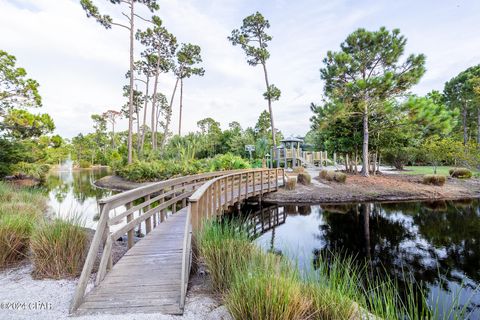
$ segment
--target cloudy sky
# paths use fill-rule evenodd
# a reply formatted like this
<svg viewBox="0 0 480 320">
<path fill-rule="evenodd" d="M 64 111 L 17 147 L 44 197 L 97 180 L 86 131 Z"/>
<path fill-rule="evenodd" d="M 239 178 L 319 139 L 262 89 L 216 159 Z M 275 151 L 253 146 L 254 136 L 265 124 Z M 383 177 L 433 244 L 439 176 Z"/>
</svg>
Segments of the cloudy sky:
<svg viewBox="0 0 480 320">
<path fill-rule="evenodd" d="M 267 107 L 262 95 L 265 90 L 261 68 L 248 66 L 240 48 L 232 46 L 227 39 L 232 29 L 239 27 L 244 17 L 259 10 L 272 23 L 269 32 L 274 38 L 270 46 L 271 56 L 268 65 L 271 81 L 282 90 L 282 99 L 274 104 L 274 113 L 277 127 L 286 134 L 304 134 L 309 129 L 310 103 L 320 101 L 322 97 L 322 82 L 319 76 L 322 60 L 328 50 L 336 50 L 349 33 L 360 27 L 374 30 L 380 27 L 399 28 L 408 39 L 407 53 L 424 53 L 427 57 L 427 73 L 413 91 L 421 95 L 433 89 L 442 90 L 444 82 L 464 69 L 480 62 L 480 1 L 476 0 L 394 0 L 296 0 L 159 0 L 161 8 L 158 13 L 169 30 L 176 35 L 179 42 L 189 42 L 201 45 L 205 71 L 204 78 L 192 78 L 185 81 L 184 126 L 186 131 L 196 130 L 196 121 L 206 117 L 214 117 L 225 129 L 230 121 L 239 121 L 244 127 L 253 126 L 260 112 Z M 69 137 L 91 131 L 91 114 L 119 108 L 125 102 L 120 90 L 126 82 L 124 75 L 128 67 L 128 33 L 122 29 L 105 30 L 91 19 L 87 19 L 78 0 L 0 0 L 0 48 L 17 57 L 18 65 L 26 68 L 30 76 L 40 82 L 44 106 L 43 111 L 53 115 L 59 134 Z M 173 78 L 165 76 L 161 79 L 160 90 L 170 97 L 174 82 Z M 114 15 L 120 11 L 105 0 L 95 0 L 105 12 Z M 178 130 L 178 100 L 174 107 L 173 131 Z"/>
</svg>

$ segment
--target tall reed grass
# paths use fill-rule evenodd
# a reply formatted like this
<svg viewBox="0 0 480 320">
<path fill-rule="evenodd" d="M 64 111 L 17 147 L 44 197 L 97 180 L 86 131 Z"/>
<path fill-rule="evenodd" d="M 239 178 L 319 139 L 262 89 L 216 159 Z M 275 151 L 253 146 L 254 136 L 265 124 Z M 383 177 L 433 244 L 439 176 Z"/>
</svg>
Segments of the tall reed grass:
<svg viewBox="0 0 480 320">
<path fill-rule="evenodd" d="M 386 272 L 375 273 L 367 264 L 363 265 L 351 257 L 341 254 L 329 254 L 319 259 L 314 266 L 299 268 L 285 257 L 265 252 L 250 242 L 245 231 L 234 223 L 206 222 L 201 232 L 197 234 L 199 252 L 211 275 L 214 289 L 223 295 L 224 301 L 234 319 L 270 319 L 274 320 L 303 319 L 405 319 L 413 320 L 428 319 L 465 319 L 467 315 L 465 308 L 460 307 L 458 300 L 445 310 L 441 311 L 439 303 L 428 306 L 426 298 L 408 273 L 404 272 L 405 281 L 407 285 L 406 292 L 400 293 L 396 282 L 388 277 Z"/>
<path fill-rule="evenodd" d="M 89 241 L 87 232 L 82 226 L 78 219 L 70 219 L 66 220 L 60 219 L 56 219 L 52 221 L 43 221 L 33 231 L 30 243 L 31 251 L 31 258 L 34 268 L 34 275 L 37 277 L 45 277 L 58 279 L 61 278 L 78 276 L 81 272 L 86 256 Z"/>
<path fill-rule="evenodd" d="M 30 236 L 34 226 L 35 221 L 32 216 L 28 215 L 14 214 L 2 214 L 0 217 L 0 267 L 6 267 L 25 258 L 27 254 L 28 250 Z"/>
</svg>

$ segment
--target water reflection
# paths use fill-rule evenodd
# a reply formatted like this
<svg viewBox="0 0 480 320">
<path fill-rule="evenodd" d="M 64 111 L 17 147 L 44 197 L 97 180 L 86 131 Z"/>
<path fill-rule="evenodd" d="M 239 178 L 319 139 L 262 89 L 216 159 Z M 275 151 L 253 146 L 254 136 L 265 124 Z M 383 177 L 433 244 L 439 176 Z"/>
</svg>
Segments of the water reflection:
<svg viewBox="0 0 480 320">
<path fill-rule="evenodd" d="M 248 213 L 247 225 L 252 235 L 257 235 L 256 242 L 265 249 L 275 252 L 279 252 L 298 260 L 300 266 L 313 266 L 315 260 L 332 252 L 338 252 L 354 256 L 359 261 L 367 261 L 373 270 L 386 272 L 397 281 L 401 291 L 409 285 L 404 278 L 405 271 L 411 274 L 431 301 L 439 300 L 439 305 L 448 306 L 453 296 L 461 285 L 466 286 L 459 298 L 461 304 L 467 304 L 470 310 L 480 307 L 480 295 L 477 289 L 480 283 L 480 205 L 478 200 L 458 201 L 350 204 L 330 205 L 295 205 L 264 207 L 260 210 L 253 207 L 245 207 L 243 211 Z M 471 316 L 472 319 L 480 319 L 480 312 L 478 308 Z"/>
<path fill-rule="evenodd" d="M 93 184 L 94 181 L 109 174 L 108 168 L 97 168 L 95 169 L 53 171 L 47 178 L 45 187 L 48 191 L 49 197 L 49 205 L 53 210 L 55 215 L 62 217 L 68 217 L 74 215 L 80 215 L 85 222 L 85 226 L 91 228 L 96 228 L 96 223 L 95 218 L 98 214 L 98 200 L 104 197 L 111 195 L 111 191 L 98 188 Z"/>
</svg>

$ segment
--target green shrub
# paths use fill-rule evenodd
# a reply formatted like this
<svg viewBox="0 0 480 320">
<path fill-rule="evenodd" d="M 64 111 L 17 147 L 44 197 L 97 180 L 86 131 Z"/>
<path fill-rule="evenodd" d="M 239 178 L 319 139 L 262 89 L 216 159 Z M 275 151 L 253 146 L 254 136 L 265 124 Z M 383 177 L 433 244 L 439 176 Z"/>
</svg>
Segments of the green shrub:
<svg viewBox="0 0 480 320">
<path fill-rule="evenodd" d="M 80 160 L 78 163 L 79 167 L 82 168 L 90 168 L 91 166 L 91 165 L 90 161 L 84 160 Z"/>
<path fill-rule="evenodd" d="M 34 217 L 28 215 L 14 214 L 4 214 L 0 216 L 0 268 L 23 259 L 27 253 L 30 236 L 34 226 L 35 221 Z"/>
<path fill-rule="evenodd" d="M 449 170 L 449 175 L 452 177 L 462 179 L 470 179 L 473 175 L 472 171 L 466 168 L 453 168 Z"/>
<path fill-rule="evenodd" d="M 53 222 L 42 222 L 33 232 L 31 237 L 30 244 L 34 269 L 34 275 L 38 277 L 45 277 L 57 279 L 67 277 L 73 277 L 78 276 L 81 272 L 86 256 L 89 239 L 85 229 L 71 221 L 67 221 L 56 218 Z"/>
<path fill-rule="evenodd" d="M 49 165 L 45 164 L 39 164 L 33 163 L 22 162 L 15 164 L 12 168 L 12 174 L 19 178 L 23 178 L 27 177 L 43 181 L 45 180 L 46 176 L 50 169 Z"/>
<path fill-rule="evenodd" d="M 305 185 L 307 185 L 311 184 L 311 177 L 309 173 L 305 172 L 298 174 L 297 179 L 298 183 Z"/>
<path fill-rule="evenodd" d="M 249 162 L 241 157 L 229 153 L 221 155 L 218 155 L 213 159 L 212 166 L 210 171 L 233 170 L 238 169 L 244 169 L 249 168 L 251 167 Z"/>
<path fill-rule="evenodd" d="M 286 187 L 285 185 L 286 190 L 295 190 L 297 182 L 297 177 L 288 177 L 286 183 Z"/>
<path fill-rule="evenodd" d="M 443 186 L 446 182 L 446 177 L 442 175 L 437 175 L 431 174 L 433 175 L 424 175 L 423 179 L 423 183 L 426 184 L 439 186 Z"/>
</svg>

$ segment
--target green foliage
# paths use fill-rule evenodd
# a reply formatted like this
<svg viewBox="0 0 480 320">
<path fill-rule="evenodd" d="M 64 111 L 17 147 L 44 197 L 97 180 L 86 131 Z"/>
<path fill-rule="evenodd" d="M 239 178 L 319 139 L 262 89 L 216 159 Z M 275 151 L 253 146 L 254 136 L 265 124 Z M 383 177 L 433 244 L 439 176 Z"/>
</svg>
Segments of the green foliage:
<svg viewBox="0 0 480 320">
<path fill-rule="evenodd" d="M 229 170 L 240 169 L 246 169 L 251 167 L 249 162 L 246 160 L 238 156 L 236 156 L 230 153 L 226 153 L 228 154 L 218 155 L 214 158 L 212 162 L 211 171 Z"/>
<path fill-rule="evenodd" d="M 451 138 L 441 138 L 437 136 L 433 136 L 426 139 L 422 146 L 422 150 L 428 163 L 434 166 L 434 174 L 436 174 L 436 167 L 441 164 L 454 164 L 461 160 L 464 156 L 464 149 L 460 141 L 455 140 Z"/>
<path fill-rule="evenodd" d="M 4 118 L 3 123 L 0 123 L 0 129 L 7 130 L 8 134 L 13 137 L 19 139 L 23 139 L 40 136 L 51 132 L 56 128 L 51 117 L 47 114 L 34 114 L 22 109 L 10 109 Z"/>
<path fill-rule="evenodd" d="M 417 149 L 413 147 L 401 147 L 399 148 L 388 148 L 382 153 L 384 161 L 399 170 L 403 170 L 405 165 L 413 161 L 417 158 Z"/>
<path fill-rule="evenodd" d="M 27 177 L 36 179 L 41 181 L 45 181 L 46 176 L 50 169 L 50 166 L 46 164 L 28 163 L 24 162 L 20 162 L 12 166 L 12 174 L 20 178 Z"/>
<path fill-rule="evenodd" d="M 34 226 L 34 220 L 31 216 L 24 214 L 4 214 L 0 216 L 0 267 L 5 267 L 12 263 L 22 260 L 26 256 L 28 248 L 30 236 Z"/>
<path fill-rule="evenodd" d="M 44 221 L 36 227 L 31 236 L 30 243 L 30 247 L 32 255 L 31 259 L 34 267 L 34 275 L 38 277 L 45 277 L 57 279 L 68 277 L 75 277 L 79 275 L 83 267 L 87 252 L 89 241 L 87 231 L 73 221 L 67 221 L 60 219 L 56 219 L 53 221 Z"/>
<path fill-rule="evenodd" d="M 425 175 L 423 178 L 423 183 L 426 184 L 434 185 L 439 186 L 443 186 L 446 182 L 446 177 L 443 175 L 432 174 L 430 175 Z"/>
<path fill-rule="evenodd" d="M 470 179 L 473 175 L 472 171 L 466 168 L 453 168 L 449 170 L 449 175 L 452 177 L 462 179 Z"/>
<path fill-rule="evenodd" d="M 0 50 L 0 116 L 3 116 L 7 109 L 30 107 L 40 107 L 42 103 L 40 95 L 38 91 L 39 83 L 32 79 L 26 78 L 27 74 L 26 70 L 20 67 L 16 67 L 16 58 L 4 51 Z"/>
</svg>

